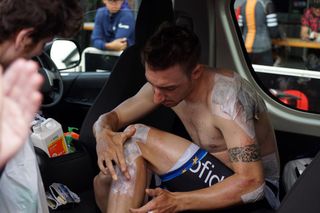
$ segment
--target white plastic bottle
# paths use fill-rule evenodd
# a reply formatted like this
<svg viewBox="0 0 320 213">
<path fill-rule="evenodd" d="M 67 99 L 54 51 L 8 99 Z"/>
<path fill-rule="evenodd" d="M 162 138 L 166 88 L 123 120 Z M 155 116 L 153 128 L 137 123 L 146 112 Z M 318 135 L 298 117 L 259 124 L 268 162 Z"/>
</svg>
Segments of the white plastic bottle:
<svg viewBox="0 0 320 213">
<path fill-rule="evenodd" d="M 33 126 L 33 133 L 31 134 L 31 138 L 34 145 L 35 146 L 45 151 L 49 156 L 50 157 L 54 157 L 66 154 L 68 153 L 68 150 L 66 142 L 64 136 L 62 128 L 60 123 L 50 117 L 43 122 L 37 125 Z"/>
</svg>

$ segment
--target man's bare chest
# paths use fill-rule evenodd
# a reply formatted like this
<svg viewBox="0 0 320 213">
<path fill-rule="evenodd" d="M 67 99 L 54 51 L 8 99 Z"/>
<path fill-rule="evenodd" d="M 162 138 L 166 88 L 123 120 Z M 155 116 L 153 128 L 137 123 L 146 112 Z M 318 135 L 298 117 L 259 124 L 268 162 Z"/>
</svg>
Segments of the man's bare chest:
<svg viewBox="0 0 320 213">
<path fill-rule="evenodd" d="M 180 118 L 193 141 L 195 143 L 201 147 L 212 153 L 218 152 L 226 149 L 226 145 L 222 134 L 220 130 L 218 129 L 216 121 L 210 110 L 205 107 L 200 107 L 196 108 L 188 108 L 175 111 Z"/>
</svg>

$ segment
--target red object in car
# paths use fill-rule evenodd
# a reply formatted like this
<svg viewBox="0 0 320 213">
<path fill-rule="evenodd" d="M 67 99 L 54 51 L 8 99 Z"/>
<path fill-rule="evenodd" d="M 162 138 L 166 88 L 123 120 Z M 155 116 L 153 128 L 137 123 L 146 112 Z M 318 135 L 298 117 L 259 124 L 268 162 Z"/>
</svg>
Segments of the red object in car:
<svg viewBox="0 0 320 213">
<path fill-rule="evenodd" d="M 304 110 L 308 110 L 309 108 L 309 102 L 307 96 L 305 94 L 298 90 L 286 90 L 282 92 L 285 94 L 291 95 L 297 97 L 297 100 L 294 102 L 296 102 L 295 107 L 298 109 Z M 291 105 L 290 102 L 289 98 L 285 97 L 279 99 L 286 104 Z"/>
</svg>

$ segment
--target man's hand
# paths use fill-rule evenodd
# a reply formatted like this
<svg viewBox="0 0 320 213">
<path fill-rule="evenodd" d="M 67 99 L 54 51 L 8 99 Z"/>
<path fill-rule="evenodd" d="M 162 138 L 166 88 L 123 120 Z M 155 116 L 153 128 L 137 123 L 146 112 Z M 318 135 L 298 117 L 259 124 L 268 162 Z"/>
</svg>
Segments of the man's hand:
<svg viewBox="0 0 320 213">
<path fill-rule="evenodd" d="M 97 137 L 97 144 L 96 148 L 98 157 L 98 165 L 102 173 L 106 174 L 110 173 L 113 179 L 113 180 L 117 180 L 117 176 L 114 167 L 116 164 L 120 168 L 122 172 L 126 177 L 126 178 L 130 179 L 130 177 L 125 160 L 123 149 L 124 148 L 124 144 L 127 140 L 129 138 L 133 136 L 135 132 L 135 128 L 131 128 L 123 132 L 114 132 L 110 130 L 105 130 L 105 134 L 101 138 L 101 135 L 99 139 Z"/>
<path fill-rule="evenodd" d="M 38 72 L 38 65 L 32 61 L 27 61 L 23 59 L 16 60 L 2 75 L 2 68 L 0 65 L 0 139 L 1 137 L 0 146 L 0 167 L 11 157 L 15 154 L 26 141 L 26 139 L 30 132 L 30 125 L 35 113 L 41 104 L 42 96 L 39 89 L 42 84 L 43 80 L 42 76 Z"/>
<path fill-rule="evenodd" d="M 126 49 L 127 45 L 127 39 L 125 38 L 119 38 L 112 41 L 113 42 L 106 43 L 105 47 L 110 50 L 118 51 L 122 51 L 122 50 Z"/>
<path fill-rule="evenodd" d="M 130 209 L 130 212 L 135 213 L 146 213 L 150 212 L 155 213 L 171 213 L 180 211 L 178 205 L 179 203 L 175 196 L 175 194 L 166 190 L 159 188 L 155 188 L 157 189 L 146 189 L 146 194 L 154 198 L 146 204 L 140 208 L 136 209 Z"/>
<path fill-rule="evenodd" d="M 301 27 L 300 36 L 302 40 L 304 40 L 308 41 L 309 39 L 309 28 L 307 26 L 303 26 Z"/>
</svg>

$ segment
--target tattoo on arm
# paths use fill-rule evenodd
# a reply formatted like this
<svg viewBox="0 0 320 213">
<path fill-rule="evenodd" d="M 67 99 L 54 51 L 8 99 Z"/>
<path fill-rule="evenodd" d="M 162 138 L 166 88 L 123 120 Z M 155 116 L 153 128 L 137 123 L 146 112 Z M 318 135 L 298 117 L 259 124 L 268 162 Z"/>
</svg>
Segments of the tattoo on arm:
<svg viewBox="0 0 320 213">
<path fill-rule="evenodd" d="M 236 147 L 229 149 L 228 150 L 231 161 L 232 162 L 254 162 L 260 160 L 260 153 L 259 148 L 257 144 L 252 144 L 242 147 Z"/>
</svg>

